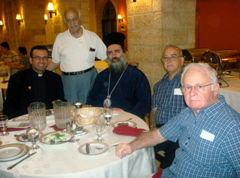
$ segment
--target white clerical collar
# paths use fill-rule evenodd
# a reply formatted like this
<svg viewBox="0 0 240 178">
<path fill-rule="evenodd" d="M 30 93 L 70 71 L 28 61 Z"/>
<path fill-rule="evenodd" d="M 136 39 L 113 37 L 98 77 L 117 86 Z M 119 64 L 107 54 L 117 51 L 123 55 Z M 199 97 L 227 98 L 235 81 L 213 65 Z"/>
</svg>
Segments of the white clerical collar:
<svg viewBox="0 0 240 178">
<path fill-rule="evenodd" d="M 38 74 L 38 77 L 42 77 L 44 75 L 42 74 Z"/>
</svg>

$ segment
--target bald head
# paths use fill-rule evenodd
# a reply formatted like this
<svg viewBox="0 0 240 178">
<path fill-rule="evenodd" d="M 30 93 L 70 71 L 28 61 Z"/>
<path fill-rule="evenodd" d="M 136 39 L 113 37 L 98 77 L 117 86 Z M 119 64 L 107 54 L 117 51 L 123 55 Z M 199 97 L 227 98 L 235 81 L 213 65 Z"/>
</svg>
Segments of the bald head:
<svg viewBox="0 0 240 178">
<path fill-rule="evenodd" d="M 66 24 L 66 16 L 70 13 L 71 13 L 75 14 L 80 20 L 81 16 L 80 11 L 74 7 L 69 7 L 66 11 L 65 9 L 64 16 L 64 20 Z"/>
<path fill-rule="evenodd" d="M 64 13 L 64 20 L 72 36 L 76 37 L 77 38 L 81 36 L 82 35 L 81 20 L 82 20 L 81 17 L 80 13 L 76 8 L 72 7 L 68 8 Z"/>
</svg>

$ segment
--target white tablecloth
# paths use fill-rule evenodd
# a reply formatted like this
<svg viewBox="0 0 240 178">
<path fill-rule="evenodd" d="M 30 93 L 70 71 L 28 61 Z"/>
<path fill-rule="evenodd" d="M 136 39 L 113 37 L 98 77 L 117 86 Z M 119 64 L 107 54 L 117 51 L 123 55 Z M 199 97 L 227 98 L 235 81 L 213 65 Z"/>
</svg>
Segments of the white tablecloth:
<svg viewBox="0 0 240 178">
<path fill-rule="evenodd" d="M 223 95 L 224 96 L 227 103 L 234 109 L 238 112 L 240 113 L 240 79 L 238 77 L 232 76 L 222 76 L 223 80 L 220 79 L 219 82 L 221 82 L 222 86 L 222 88 L 220 88 L 219 94 Z M 224 87 L 228 85 L 223 81 L 226 81 L 229 85 L 229 87 Z"/>
<path fill-rule="evenodd" d="M 90 132 L 83 136 L 75 136 L 75 138 L 80 138 L 80 141 L 73 143 L 67 143 L 59 145 L 47 145 L 37 142 L 41 148 L 37 150 L 37 154 L 34 155 L 18 165 L 8 172 L 7 167 L 17 162 L 18 160 L 0 163 L 0 177 L 15 177 L 28 178 L 39 177 L 50 178 L 54 177 L 67 178 L 71 177 L 72 178 L 77 177 L 86 178 L 108 178 L 117 177 L 121 178 L 150 177 L 156 170 L 153 148 L 147 148 L 141 149 L 121 159 L 115 155 L 115 146 L 110 148 L 107 152 L 96 156 L 90 156 L 81 154 L 78 150 L 79 146 L 85 143 L 94 141 L 96 137 L 92 130 L 92 126 L 90 125 L 85 127 Z M 105 143 L 110 145 L 122 142 L 131 142 L 135 137 L 117 135 L 111 132 L 113 128 L 110 126 L 105 129 L 103 136 Z M 113 115 L 112 122 L 113 122 L 130 118 L 137 123 L 137 127 L 148 130 L 146 123 L 136 116 L 126 112 L 118 111 L 118 115 Z M 19 142 L 12 136 L 17 133 L 10 132 L 10 135 L 1 138 L 4 144 L 14 143 Z M 54 116 L 48 116 L 47 121 L 48 125 L 54 125 Z M 44 131 L 44 133 L 53 131 L 52 128 L 47 127 Z M 18 134 L 24 132 L 18 130 Z M 27 141 L 27 145 L 32 146 Z"/>
</svg>

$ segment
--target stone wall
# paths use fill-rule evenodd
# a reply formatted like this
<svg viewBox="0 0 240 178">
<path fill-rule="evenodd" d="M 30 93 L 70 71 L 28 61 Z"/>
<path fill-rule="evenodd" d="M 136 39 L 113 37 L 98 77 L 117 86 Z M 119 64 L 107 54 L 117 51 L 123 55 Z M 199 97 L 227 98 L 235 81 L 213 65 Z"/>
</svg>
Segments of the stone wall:
<svg viewBox="0 0 240 178">
<path fill-rule="evenodd" d="M 130 60 L 138 61 L 140 64 L 140 69 L 146 74 L 148 78 L 152 88 L 155 83 L 160 80 L 165 73 L 161 61 L 162 52 L 165 45 L 172 44 L 177 45 L 183 48 L 191 48 L 195 46 L 195 22 L 196 0 L 137 0 L 134 2 L 131 0 L 127 0 L 128 33 L 128 46 L 129 52 L 128 56 Z"/>
<path fill-rule="evenodd" d="M 128 57 L 130 61 L 136 61 L 140 63 L 140 69 L 145 73 L 149 80 L 152 88 L 155 83 L 165 74 L 161 61 L 163 47 L 169 44 L 174 44 L 184 48 L 191 48 L 195 46 L 195 22 L 196 0 L 136 0 L 136 3 L 131 0 L 126 0 L 127 4 L 128 44 Z M 6 24 L 0 31 L 0 42 L 5 41 L 9 42 L 11 48 L 17 51 L 17 47 L 21 46 L 25 46 L 29 51 L 32 46 L 40 44 L 44 45 L 49 44 L 53 44 L 57 35 L 67 29 L 63 21 L 63 13 L 66 8 L 71 6 L 76 7 L 79 9 L 83 17 L 83 25 L 85 28 L 95 32 L 101 37 L 102 32 L 101 26 L 102 12 L 107 0 L 53 0 L 54 5 L 57 10 L 57 15 L 50 19 L 48 19 L 47 24 L 44 23 L 43 15 L 48 14 L 47 7 L 48 0 L 39 1 L 21 0 L 0 0 L 0 19 Z M 15 18 L 17 13 L 21 14 L 24 21 L 19 26 Z M 111 0 L 117 12 L 117 0 Z M 91 24 L 95 22 L 95 26 Z"/>
<path fill-rule="evenodd" d="M 54 0 L 52 1 L 56 10 L 57 10 L 57 15 L 53 14 L 51 19 L 47 10 L 48 0 L 39 1 L 19 0 L 0 0 L 0 18 L 4 23 L 4 27 L 0 31 L 0 42 L 7 41 L 10 45 L 10 47 L 16 51 L 19 46 L 25 46 L 29 52 L 32 46 L 37 45 L 42 45 L 53 44 L 55 39 L 58 34 L 66 30 L 67 28 L 63 21 L 63 13 L 65 9 L 71 6 L 79 9 L 83 18 L 83 26 L 87 29 L 89 29 L 89 17 L 90 19 L 89 10 L 89 4 L 90 0 L 67 0 Z M 24 21 L 18 25 L 18 23 L 15 19 L 17 13 L 20 13 Z M 44 14 L 48 14 L 48 20 L 46 25 L 44 19 Z"/>
</svg>

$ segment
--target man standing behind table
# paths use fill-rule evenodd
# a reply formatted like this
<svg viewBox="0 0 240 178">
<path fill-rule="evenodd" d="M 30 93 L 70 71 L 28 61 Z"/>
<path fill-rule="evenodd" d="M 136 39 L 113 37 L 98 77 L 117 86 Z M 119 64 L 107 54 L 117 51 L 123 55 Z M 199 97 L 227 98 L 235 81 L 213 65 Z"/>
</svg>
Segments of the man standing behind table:
<svg viewBox="0 0 240 178">
<path fill-rule="evenodd" d="M 96 57 L 102 60 L 106 60 L 106 47 L 100 38 L 94 33 L 85 29 L 81 24 L 82 21 L 80 13 L 76 8 L 71 7 L 64 12 L 64 21 L 69 29 L 66 31 L 58 35 L 54 43 L 52 56 L 53 60 L 49 64 L 47 68 L 48 70 L 52 70 L 59 66 L 62 72 L 62 79 L 64 87 L 65 98 L 66 98 L 68 102 L 72 103 L 77 100 L 79 100 L 85 104 L 87 99 L 87 97 L 97 75 L 97 71 L 94 67 L 95 57 Z"/>
<path fill-rule="evenodd" d="M 181 84 L 180 80 L 182 72 L 182 68 L 184 63 L 184 59 L 182 55 L 182 50 L 178 47 L 173 45 L 169 45 L 164 48 L 162 59 L 164 68 L 167 72 L 161 80 L 157 83 L 156 83 L 154 87 L 153 102 L 152 108 L 150 114 L 150 128 L 152 129 L 156 127 L 159 128 L 169 121 L 172 118 L 182 111 L 182 109 L 186 108 L 186 105 L 180 89 L 181 88 Z M 161 158 L 161 162 L 160 167 L 163 168 L 169 167 L 171 165 L 174 158 L 176 149 L 179 147 L 178 142 L 167 141 L 154 147 L 156 153 L 161 150 L 165 151 L 165 156 Z"/>
<path fill-rule="evenodd" d="M 179 139 L 180 148 L 177 149 L 175 158 L 171 166 L 163 170 L 162 177 L 202 177 L 233 178 L 240 177 L 240 115 L 226 103 L 224 98 L 222 95 L 218 95 L 219 87 L 216 71 L 207 64 L 199 63 L 192 63 L 185 67 L 181 78 L 182 90 L 185 101 L 188 107 L 183 110 L 176 116 L 158 130 L 154 130 L 141 135 L 129 144 L 119 144 L 116 149 L 116 154 L 121 158 L 140 148 L 153 146 L 164 141 L 169 140 L 175 141 Z"/>
<path fill-rule="evenodd" d="M 121 33 L 117 32 L 107 34 L 104 38 L 104 42 L 107 47 L 107 60 L 109 67 L 100 73 L 98 75 L 96 79 L 93 87 L 89 95 L 88 100 L 88 104 L 91 104 L 92 106 L 105 107 L 113 107 L 120 108 L 126 111 L 136 115 L 143 119 L 150 110 L 151 100 L 151 94 L 149 82 L 143 72 L 136 68 L 128 64 L 127 61 L 124 46 L 125 35 Z"/>
<path fill-rule="evenodd" d="M 27 107 L 33 102 L 41 102 L 45 103 L 47 109 L 53 108 L 52 101 L 59 99 L 64 100 L 64 95 L 62 82 L 61 77 L 57 74 L 50 71 L 46 70 L 48 63 L 48 49 L 44 46 L 36 46 L 31 49 L 29 61 L 32 66 L 32 68 L 13 74 L 10 78 L 7 91 L 7 97 L 5 103 L 4 101 L 4 106 L 3 113 L 7 115 L 11 118 L 22 115 L 27 113 Z"/>
</svg>

